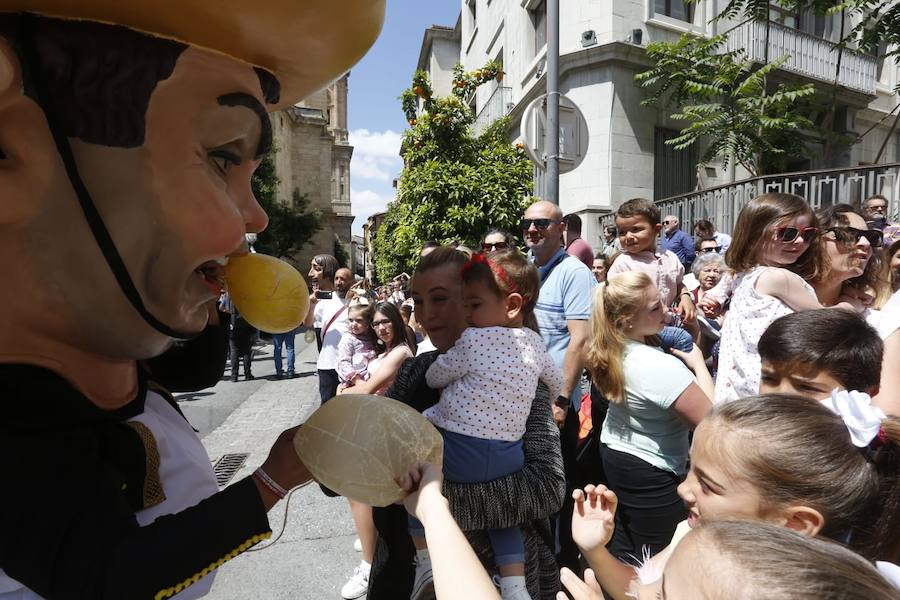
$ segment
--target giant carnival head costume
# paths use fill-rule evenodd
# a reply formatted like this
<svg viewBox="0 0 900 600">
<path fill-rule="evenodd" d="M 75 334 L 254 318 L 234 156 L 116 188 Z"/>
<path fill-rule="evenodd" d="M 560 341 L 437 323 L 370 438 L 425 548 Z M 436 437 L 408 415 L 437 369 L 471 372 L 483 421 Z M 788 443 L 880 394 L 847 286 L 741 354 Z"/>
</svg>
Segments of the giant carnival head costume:
<svg viewBox="0 0 900 600">
<path fill-rule="evenodd" d="M 224 257 L 246 252 L 244 234 L 264 229 L 268 219 L 251 193 L 250 175 L 273 141 L 267 112 L 288 107 L 343 74 L 365 53 L 379 32 L 384 10 L 383 0 L 271 0 L 247 1 L 167 0 L 149 3 L 114 0 L 0 0 L 0 249 L 3 290 L 0 308 L 9 324 L 0 335 L 0 360 L 32 362 L 51 367 L 80 352 L 128 362 L 160 354 L 175 339 L 188 339 L 204 329 Z"/>
</svg>

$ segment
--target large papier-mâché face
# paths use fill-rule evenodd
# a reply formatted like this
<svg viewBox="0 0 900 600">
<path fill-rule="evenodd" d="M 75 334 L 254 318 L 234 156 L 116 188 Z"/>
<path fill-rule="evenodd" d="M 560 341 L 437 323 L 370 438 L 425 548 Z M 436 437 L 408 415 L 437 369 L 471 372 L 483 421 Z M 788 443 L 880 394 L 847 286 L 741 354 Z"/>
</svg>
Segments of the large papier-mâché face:
<svg viewBox="0 0 900 600">
<path fill-rule="evenodd" d="M 69 138 L 81 176 L 148 310 L 163 322 L 179 331 L 200 332 L 207 322 L 207 303 L 218 295 L 197 268 L 244 249 L 244 233 L 263 230 L 268 220 L 251 193 L 250 180 L 268 131 L 259 77 L 249 65 L 213 53 L 188 47 L 178 58 L 172 74 L 158 83 L 149 100 L 144 145 L 134 148 L 109 147 Z M 11 202 L 30 203 L 28 218 L 2 225 L 11 234 L 3 245 L 8 259 L 18 261 L 20 292 L 41 307 L 41 315 L 22 315 L 34 321 L 41 334 L 109 357 L 126 359 L 145 358 L 159 353 L 172 341 L 145 324 L 120 290 L 88 228 L 39 106 L 22 94 L 11 101 L 34 129 L 18 128 L 22 138 L 4 141 L 1 136 L 15 134 L 9 126 L 0 135 L 0 146 L 20 154 L 21 162 L 8 165 L 25 170 L 35 185 L 2 192 Z"/>
</svg>

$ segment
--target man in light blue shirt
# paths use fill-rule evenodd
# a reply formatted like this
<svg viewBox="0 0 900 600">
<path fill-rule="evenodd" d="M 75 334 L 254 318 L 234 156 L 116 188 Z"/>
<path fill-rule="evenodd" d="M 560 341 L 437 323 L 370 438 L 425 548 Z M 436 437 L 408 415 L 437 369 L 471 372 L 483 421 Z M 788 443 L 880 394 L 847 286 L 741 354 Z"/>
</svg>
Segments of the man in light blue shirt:
<svg viewBox="0 0 900 600">
<path fill-rule="evenodd" d="M 580 384 L 589 333 L 588 320 L 591 312 L 593 287 L 596 282 L 590 270 L 577 259 L 570 261 L 562 244 L 562 213 L 556 205 L 545 201 L 538 201 L 528 208 L 522 221 L 523 237 L 541 277 L 541 289 L 535 309 L 535 316 L 549 353 L 559 367 L 563 370 L 564 384 L 560 395 L 554 403 L 554 416 L 560 426 L 564 422 L 567 409 L 572 402 L 578 403 L 581 395 Z"/>
<path fill-rule="evenodd" d="M 590 330 L 588 322 L 591 313 L 593 287 L 596 283 L 590 269 L 578 259 L 568 255 L 562 244 L 562 213 L 557 205 L 539 200 L 527 208 L 521 223 L 521 229 L 532 260 L 539 270 L 541 286 L 535 309 L 535 314 L 541 335 L 554 362 L 563 369 L 564 382 L 560 394 L 553 402 L 554 419 L 561 428 L 561 445 L 567 484 L 566 500 L 558 516 L 558 539 L 560 546 L 557 558 L 561 566 L 578 569 L 578 551 L 571 538 L 571 519 L 572 513 L 571 490 L 577 483 L 576 449 L 579 424 L 577 410 L 582 393 L 581 382 Z"/>
</svg>

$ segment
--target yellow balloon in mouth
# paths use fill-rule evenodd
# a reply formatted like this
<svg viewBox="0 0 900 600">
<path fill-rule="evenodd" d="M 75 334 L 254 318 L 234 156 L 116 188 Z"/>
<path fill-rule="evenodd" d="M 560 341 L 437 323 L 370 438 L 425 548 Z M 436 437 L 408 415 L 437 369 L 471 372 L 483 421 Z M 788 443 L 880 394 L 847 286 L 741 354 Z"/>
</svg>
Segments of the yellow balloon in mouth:
<svg viewBox="0 0 900 600">
<path fill-rule="evenodd" d="M 271 333 L 283 333 L 291 331 L 300 325 L 306 316 L 309 304 L 309 295 L 307 285 L 301 274 L 289 264 L 272 256 L 256 253 L 230 258 L 225 268 L 226 289 L 233 303 L 247 321 L 259 330 Z"/>
</svg>

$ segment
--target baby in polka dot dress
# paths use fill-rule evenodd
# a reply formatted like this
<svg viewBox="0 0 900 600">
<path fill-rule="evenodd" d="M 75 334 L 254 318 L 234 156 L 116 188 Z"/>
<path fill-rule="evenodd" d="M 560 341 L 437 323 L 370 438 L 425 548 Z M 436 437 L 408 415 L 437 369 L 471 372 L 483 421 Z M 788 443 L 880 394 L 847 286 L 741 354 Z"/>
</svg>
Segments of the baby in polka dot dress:
<svg viewBox="0 0 900 600">
<path fill-rule="evenodd" d="M 444 475 L 448 480 L 462 483 L 490 481 L 518 471 L 524 467 L 523 436 L 539 379 L 549 387 L 551 398 L 556 397 L 564 384 L 562 374 L 547 352 L 533 313 L 540 287 L 537 269 L 517 250 L 496 252 L 488 256 L 477 254 L 463 267 L 464 301 L 470 326 L 451 349 L 437 358 L 426 373 L 428 386 L 442 390 L 440 401 L 423 413 L 439 429 L 444 439 Z M 488 530 L 501 580 L 502 598 L 528 599 L 524 576 L 524 548 L 519 527 Z M 417 546 L 417 574 L 430 567 L 421 524 L 411 518 L 411 531 Z"/>
</svg>

